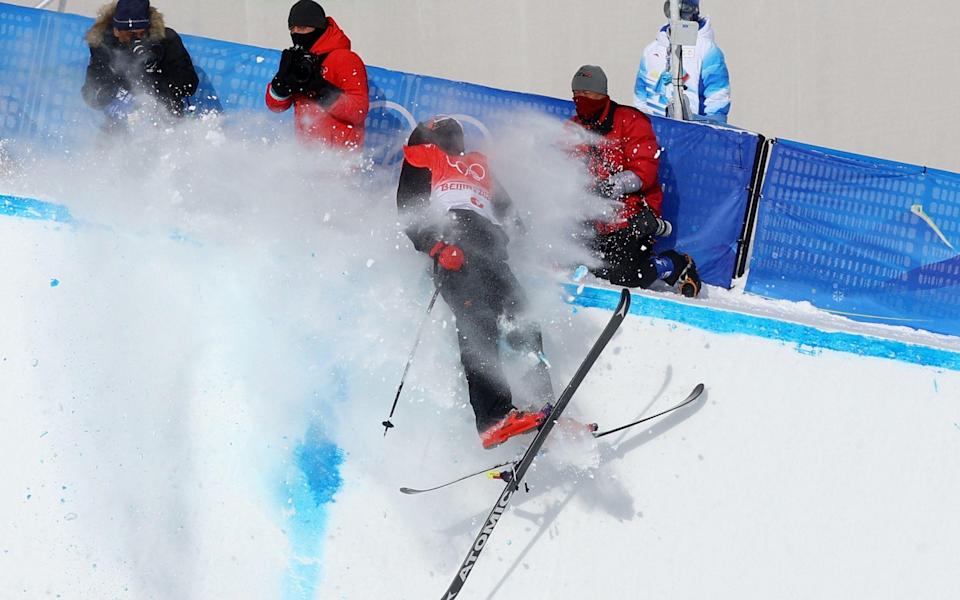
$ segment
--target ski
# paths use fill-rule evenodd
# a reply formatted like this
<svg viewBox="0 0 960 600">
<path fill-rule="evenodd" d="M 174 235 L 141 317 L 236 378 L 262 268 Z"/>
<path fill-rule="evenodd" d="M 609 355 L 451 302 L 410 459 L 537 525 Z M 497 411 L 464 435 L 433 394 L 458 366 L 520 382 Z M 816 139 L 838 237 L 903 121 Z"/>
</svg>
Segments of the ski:
<svg viewBox="0 0 960 600">
<path fill-rule="evenodd" d="M 454 578 L 441 600 L 452 600 L 458 596 L 495 527 L 506 509 L 512 496 L 519 488 L 520 481 L 530 467 L 557 421 L 591 368 L 622 323 L 628 313 L 630 302 L 630 294 L 628 289 L 623 289 L 617 306 L 613 315 L 561 395 L 549 416 L 513 470 L 510 478 L 479 532 Z"/>
<path fill-rule="evenodd" d="M 694 402 L 701 396 L 705 388 L 703 383 L 698 383 L 684 400 L 670 408 L 658 413 L 606 431 L 593 433 L 594 438 L 600 438 L 652 420 L 677 410 Z"/>
<path fill-rule="evenodd" d="M 406 487 L 400 487 L 400 492 L 409 495 L 413 495 L 441 489 L 480 475 L 486 475 L 491 479 L 497 479 L 508 481 L 519 461 L 513 460 L 500 463 L 433 487 L 422 489 Z M 698 383 L 685 399 L 672 407 L 653 415 L 602 432 L 592 431 L 593 438 L 599 438 L 641 424 L 673 412 L 694 402 L 701 396 L 704 390 L 704 384 Z M 514 465 L 514 469 L 499 472 L 495 470 L 508 465 Z M 596 426 L 593 422 L 583 426 L 589 429 Z"/>
</svg>

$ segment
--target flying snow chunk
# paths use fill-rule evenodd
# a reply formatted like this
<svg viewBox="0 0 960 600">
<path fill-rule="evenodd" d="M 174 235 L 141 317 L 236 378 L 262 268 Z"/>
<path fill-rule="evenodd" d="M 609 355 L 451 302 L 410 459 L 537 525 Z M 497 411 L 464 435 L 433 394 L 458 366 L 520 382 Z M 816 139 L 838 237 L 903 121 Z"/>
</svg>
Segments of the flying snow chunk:
<svg viewBox="0 0 960 600">
<path fill-rule="evenodd" d="M 367 268 L 371 268 L 375 263 L 375 260 L 373 259 L 368 259 L 366 262 L 366 266 Z"/>
<path fill-rule="evenodd" d="M 589 271 L 588 267 L 584 265 L 579 265 L 575 270 L 571 278 L 573 282 L 578 283 L 582 281 Z"/>
</svg>

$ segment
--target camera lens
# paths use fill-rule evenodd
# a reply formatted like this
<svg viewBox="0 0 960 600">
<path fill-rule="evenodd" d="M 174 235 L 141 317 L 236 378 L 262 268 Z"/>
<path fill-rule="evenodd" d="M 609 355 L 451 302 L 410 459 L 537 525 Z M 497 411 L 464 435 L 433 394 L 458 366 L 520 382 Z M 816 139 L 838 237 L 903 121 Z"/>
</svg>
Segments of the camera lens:
<svg viewBox="0 0 960 600">
<path fill-rule="evenodd" d="M 291 70 L 291 77 L 297 84 L 305 84 L 310 80 L 315 68 L 313 56 L 309 54 L 303 54 Z"/>
</svg>

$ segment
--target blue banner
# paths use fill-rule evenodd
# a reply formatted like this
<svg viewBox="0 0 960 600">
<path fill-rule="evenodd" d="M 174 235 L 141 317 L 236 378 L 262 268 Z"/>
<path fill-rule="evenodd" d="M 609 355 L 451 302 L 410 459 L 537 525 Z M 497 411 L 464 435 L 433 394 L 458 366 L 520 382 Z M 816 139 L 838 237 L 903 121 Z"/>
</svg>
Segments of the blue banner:
<svg viewBox="0 0 960 600">
<path fill-rule="evenodd" d="M 811 301 L 815 306 L 857 319 L 906 326 L 960 336 L 960 175 L 780 140 L 774 146 L 764 182 L 747 291 L 775 298 Z"/>
<path fill-rule="evenodd" d="M 728 288 L 733 278 L 741 231 L 745 217 L 760 139 L 757 134 L 740 130 L 655 117 L 651 117 L 658 141 L 664 149 L 660 157 L 659 177 L 664 190 L 664 215 L 670 222 L 678 225 L 675 235 L 665 240 L 664 248 L 675 247 L 695 258 L 702 281 Z"/>
<path fill-rule="evenodd" d="M 663 248 L 675 247 L 695 257 L 704 282 L 726 287 L 731 284 L 759 136 L 738 130 L 653 118 L 654 129 L 664 150 L 660 158 L 660 175 L 665 191 L 664 214 L 674 225 L 674 235 L 660 243 Z M 0 138 L 54 144 L 60 149 L 80 148 L 95 135 L 105 121 L 103 115 L 87 107 L 80 94 L 90 53 L 83 38 L 93 19 L 0 3 Z M 564 119 L 573 113 L 570 101 L 394 71 L 368 66 L 371 108 L 366 125 L 366 150 L 376 165 L 394 165 L 400 161 L 402 144 L 417 122 L 439 113 L 455 115 L 464 123 L 468 137 L 488 134 L 486 123 L 513 111 L 534 111 Z M 268 112 L 264 102 L 265 88 L 276 71 L 281 51 L 184 35 L 183 40 L 198 70 L 203 72 L 204 89 L 191 103 L 200 111 L 210 97 L 222 106 L 227 122 L 241 120 L 252 112 Z M 290 132 L 289 114 L 270 116 L 276 132 Z"/>
</svg>

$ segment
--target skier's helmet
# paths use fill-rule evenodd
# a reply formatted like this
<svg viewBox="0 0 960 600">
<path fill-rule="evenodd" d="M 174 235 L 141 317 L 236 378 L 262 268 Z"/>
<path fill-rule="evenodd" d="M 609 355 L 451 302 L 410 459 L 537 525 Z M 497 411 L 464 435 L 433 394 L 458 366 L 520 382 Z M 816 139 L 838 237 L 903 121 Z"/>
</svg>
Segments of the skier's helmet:
<svg viewBox="0 0 960 600">
<path fill-rule="evenodd" d="M 694 21 L 699 20 L 699 0 L 674 0 L 676 1 L 680 1 L 680 16 L 682 20 Z M 664 2 L 664 14 L 669 20 L 670 16 L 670 0 Z"/>
<path fill-rule="evenodd" d="M 453 155 L 463 154 L 465 152 L 464 133 L 462 126 L 455 118 L 444 115 L 439 115 L 427 121 L 427 127 L 432 133 L 433 142 L 442 150 L 447 153 Z"/>
</svg>

